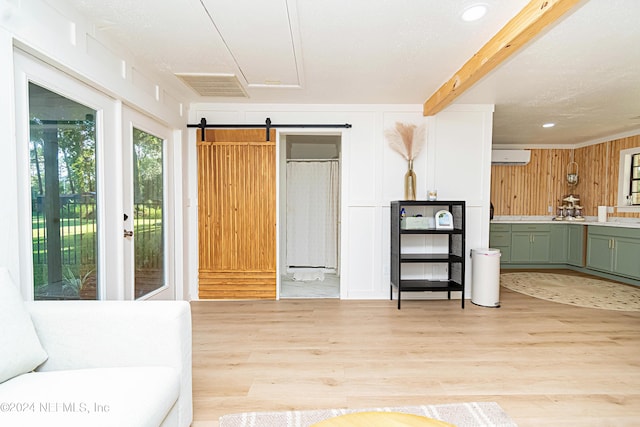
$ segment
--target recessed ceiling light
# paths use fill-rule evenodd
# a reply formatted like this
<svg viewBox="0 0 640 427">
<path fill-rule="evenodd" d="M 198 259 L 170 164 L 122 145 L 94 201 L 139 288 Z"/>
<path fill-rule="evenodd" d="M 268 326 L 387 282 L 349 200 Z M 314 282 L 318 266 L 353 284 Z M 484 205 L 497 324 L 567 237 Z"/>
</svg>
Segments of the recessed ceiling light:
<svg viewBox="0 0 640 427">
<path fill-rule="evenodd" d="M 470 22 L 478 20 L 483 17 L 486 13 L 488 9 L 487 5 L 483 4 L 476 4 L 466 8 L 463 12 L 461 16 L 462 20 L 467 21 L 465 22 Z"/>
<path fill-rule="evenodd" d="M 555 123 L 546 123 L 541 126 L 544 128 L 550 128 L 555 126 Z"/>
</svg>

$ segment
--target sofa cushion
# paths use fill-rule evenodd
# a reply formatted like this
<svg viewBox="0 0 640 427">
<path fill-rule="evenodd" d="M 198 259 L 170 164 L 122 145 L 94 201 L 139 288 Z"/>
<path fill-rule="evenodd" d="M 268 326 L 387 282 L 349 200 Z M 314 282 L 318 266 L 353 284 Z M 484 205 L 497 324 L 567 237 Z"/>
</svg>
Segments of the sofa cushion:
<svg viewBox="0 0 640 427">
<path fill-rule="evenodd" d="M 130 367 L 126 368 L 102 368 L 26 373 L 0 385 L 0 401 L 13 406 L 0 411 L 0 425 L 28 427 L 33 426 L 57 426 L 74 427 L 78 426 L 107 427 L 156 427 L 161 425 L 177 401 L 180 390 L 180 381 L 176 369 L 167 367 Z"/>
<path fill-rule="evenodd" d="M 16 376 L 33 370 L 47 359 L 47 354 L 40 343 L 30 316 L 26 309 L 20 293 L 6 268 L 0 266 L 0 383 Z"/>
</svg>

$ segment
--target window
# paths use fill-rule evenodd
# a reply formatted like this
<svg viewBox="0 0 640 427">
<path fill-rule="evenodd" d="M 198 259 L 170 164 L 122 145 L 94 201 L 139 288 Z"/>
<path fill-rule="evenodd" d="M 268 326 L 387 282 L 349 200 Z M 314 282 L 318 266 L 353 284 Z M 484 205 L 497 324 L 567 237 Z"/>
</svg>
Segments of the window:
<svg viewBox="0 0 640 427">
<path fill-rule="evenodd" d="M 617 208 L 618 212 L 640 212 L 640 147 L 633 148 L 620 151 L 619 175 Z"/>
<path fill-rule="evenodd" d="M 640 153 L 636 153 L 631 156 L 630 187 L 630 205 L 640 205 Z"/>
</svg>

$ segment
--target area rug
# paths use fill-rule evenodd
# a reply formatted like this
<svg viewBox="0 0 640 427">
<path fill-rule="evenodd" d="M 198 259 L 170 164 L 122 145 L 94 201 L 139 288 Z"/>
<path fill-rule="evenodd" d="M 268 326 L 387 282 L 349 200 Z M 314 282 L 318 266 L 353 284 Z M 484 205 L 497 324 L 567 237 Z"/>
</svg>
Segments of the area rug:
<svg viewBox="0 0 640 427">
<path fill-rule="evenodd" d="M 269 412 L 253 412 L 225 415 L 219 418 L 219 427 L 307 427 L 324 420 L 342 415 L 358 412 L 380 411 L 405 413 L 419 415 L 447 422 L 459 427 L 518 427 L 496 402 L 472 402 L 470 403 L 448 404 L 358 409 L 336 409 L 297 411 Z"/>
<path fill-rule="evenodd" d="M 500 286 L 526 295 L 550 301 L 582 307 L 622 311 L 640 311 L 640 287 L 603 280 L 593 278 L 542 272 L 516 272 L 512 273 L 501 273 L 500 278 Z"/>
</svg>

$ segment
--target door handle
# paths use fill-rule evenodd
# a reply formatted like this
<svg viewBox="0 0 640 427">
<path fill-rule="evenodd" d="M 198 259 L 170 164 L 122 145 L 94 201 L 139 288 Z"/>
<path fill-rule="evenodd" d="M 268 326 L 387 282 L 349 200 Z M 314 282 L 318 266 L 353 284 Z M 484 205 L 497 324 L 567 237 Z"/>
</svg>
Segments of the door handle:
<svg viewBox="0 0 640 427">
<path fill-rule="evenodd" d="M 134 233 L 132 230 L 126 230 L 125 228 L 124 232 L 124 236 L 125 238 L 128 237 L 133 237 Z"/>
</svg>

